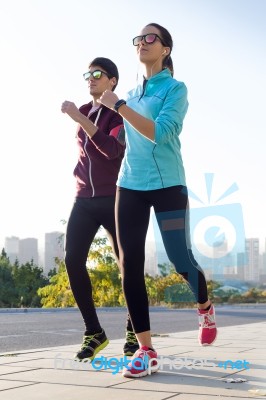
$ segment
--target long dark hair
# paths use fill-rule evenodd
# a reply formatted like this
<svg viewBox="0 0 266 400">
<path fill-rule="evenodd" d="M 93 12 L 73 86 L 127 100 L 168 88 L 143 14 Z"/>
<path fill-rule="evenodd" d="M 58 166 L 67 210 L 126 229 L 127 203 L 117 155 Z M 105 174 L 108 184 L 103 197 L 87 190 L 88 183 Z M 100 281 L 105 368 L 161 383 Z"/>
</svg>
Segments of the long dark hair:
<svg viewBox="0 0 266 400">
<path fill-rule="evenodd" d="M 156 28 L 160 31 L 160 35 L 162 42 L 162 43 L 165 47 L 169 47 L 170 49 L 169 55 L 166 56 L 163 61 L 163 68 L 167 68 L 170 70 L 172 77 L 174 73 L 173 63 L 171 55 L 172 50 L 173 46 L 173 40 L 171 35 L 167 29 L 160 25 L 156 23 L 150 23 L 146 25 L 146 27 L 151 26 L 155 27 Z"/>
</svg>

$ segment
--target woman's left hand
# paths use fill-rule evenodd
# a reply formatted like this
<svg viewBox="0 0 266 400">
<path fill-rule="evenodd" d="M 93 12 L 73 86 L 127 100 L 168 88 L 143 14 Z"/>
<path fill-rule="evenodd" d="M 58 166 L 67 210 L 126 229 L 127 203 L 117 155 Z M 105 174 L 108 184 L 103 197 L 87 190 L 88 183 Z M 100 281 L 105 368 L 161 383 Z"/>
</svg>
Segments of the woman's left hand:
<svg viewBox="0 0 266 400">
<path fill-rule="evenodd" d="M 98 100 L 97 98 L 97 102 L 102 104 L 111 109 L 114 109 L 114 106 L 119 99 L 117 95 L 113 92 L 109 90 L 105 90 L 102 95 Z"/>
</svg>

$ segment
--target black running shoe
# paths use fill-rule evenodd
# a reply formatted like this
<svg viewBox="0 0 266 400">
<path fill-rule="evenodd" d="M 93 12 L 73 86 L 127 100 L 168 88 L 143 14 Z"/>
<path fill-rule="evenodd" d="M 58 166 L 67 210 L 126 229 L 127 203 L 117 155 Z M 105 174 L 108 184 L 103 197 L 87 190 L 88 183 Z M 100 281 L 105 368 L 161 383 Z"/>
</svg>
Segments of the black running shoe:
<svg viewBox="0 0 266 400">
<path fill-rule="evenodd" d="M 139 348 L 139 344 L 136 337 L 135 333 L 131 331 L 126 331 L 126 341 L 124 345 L 123 351 L 125 356 L 132 356 Z"/>
<path fill-rule="evenodd" d="M 76 355 L 75 358 L 79 360 L 90 359 L 91 361 L 95 358 L 96 354 L 107 346 L 109 342 L 103 329 L 100 333 L 98 333 L 90 335 L 84 335 L 82 344 L 81 349 Z"/>
</svg>

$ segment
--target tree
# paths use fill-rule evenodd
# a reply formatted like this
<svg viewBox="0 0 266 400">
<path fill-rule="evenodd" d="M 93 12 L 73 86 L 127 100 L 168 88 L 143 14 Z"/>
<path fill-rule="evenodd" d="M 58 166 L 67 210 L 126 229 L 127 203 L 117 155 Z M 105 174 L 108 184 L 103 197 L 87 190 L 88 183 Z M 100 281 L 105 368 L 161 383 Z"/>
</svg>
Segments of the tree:
<svg viewBox="0 0 266 400">
<path fill-rule="evenodd" d="M 263 291 L 259 289 L 252 287 L 254 288 L 251 288 L 246 292 L 242 295 L 244 302 L 249 303 L 254 303 L 259 302 L 262 296 Z"/>
<path fill-rule="evenodd" d="M 208 296 L 211 301 L 216 301 L 219 297 L 216 293 L 215 291 L 220 287 L 222 286 L 221 283 L 212 280 L 208 280 L 210 281 L 207 281 L 207 286 Z"/>
<path fill-rule="evenodd" d="M 168 263 L 163 263 L 165 264 L 158 264 L 158 268 L 160 275 L 164 277 L 174 272 L 175 272 L 174 266 L 173 265 Z"/>
<path fill-rule="evenodd" d="M 121 279 L 118 267 L 112 255 L 112 249 L 107 242 L 107 238 L 103 237 L 96 237 L 93 242 L 91 248 L 88 258 L 88 268 L 87 268 L 91 281 L 95 306 L 117 306 L 124 305 L 125 303 L 121 285 Z M 56 260 L 59 267 L 58 272 L 51 278 L 49 284 L 38 291 L 39 296 L 41 296 L 41 304 L 45 307 L 70 307 L 76 305 L 70 286 L 65 264 L 63 261 Z"/>
<path fill-rule="evenodd" d="M 121 279 L 120 273 L 117 265 L 115 262 L 109 263 L 108 264 L 104 263 L 100 263 L 94 268 L 88 270 L 92 284 L 93 292 L 93 298 L 96 306 L 118 306 L 125 305 L 124 297 L 122 292 Z"/>
<path fill-rule="evenodd" d="M 33 260 L 27 263 L 20 266 L 18 262 L 15 263 L 12 268 L 12 273 L 17 293 L 18 301 L 20 304 L 20 306 L 27 307 L 38 307 L 41 305 L 39 296 L 37 292 L 39 288 L 44 286 L 48 283 L 48 279 L 43 275 L 43 270 L 39 267 L 33 264 Z"/>
<path fill-rule="evenodd" d="M 44 308 L 53 307 L 71 307 L 76 305 L 72 292 L 70 288 L 69 281 L 64 261 L 56 259 L 56 263 L 58 266 L 58 272 L 51 277 L 48 285 L 43 287 L 38 290 L 38 295 L 40 296 L 41 300 L 40 299 L 41 304 Z"/>
<path fill-rule="evenodd" d="M 13 307 L 17 305 L 17 291 L 16 291 L 14 279 L 13 279 L 11 267 L 9 259 L 3 248 L 1 253 L 0 260 L 0 307 Z"/>
<path fill-rule="evenodd" d="M 174 287 L 172 285 L 180 284 L 184 283 L 184 278 L 180 275 L 176 273 L 174 267 L 170 267 L 170 273 L 166 276 L 160 276 L 152 277 L 146 274 L 145 277 L 145 281 L 150 305 L 158 305 L 165 301 L 165 292 L 166 288 Z"/>
</svg>

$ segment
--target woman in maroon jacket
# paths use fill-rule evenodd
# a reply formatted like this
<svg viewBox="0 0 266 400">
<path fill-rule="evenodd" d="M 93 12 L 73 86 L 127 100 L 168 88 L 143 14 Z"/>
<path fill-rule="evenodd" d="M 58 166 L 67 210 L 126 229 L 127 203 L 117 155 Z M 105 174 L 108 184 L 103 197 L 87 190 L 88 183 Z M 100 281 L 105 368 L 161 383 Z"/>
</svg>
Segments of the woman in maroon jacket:
<svg viewBox="0 0 266 400">
<path fill-rule="evenodd" d="M 76 356 L 79 360 L 87 358 L 92 360 L 98 352 L 104 348 L 108 343 L 106 335 L 99 322 L 92 297 L 92 288 L 90 278 L 86 268 L 86 263 L 91 244 L 100 226 L 104 226 L 117 260 L 119 259 L 115 228 L 114 208 L 117 177 L 122 159 L 124 155 L 125 143 L 123 120 L 119 114 L 100 104 L 97 101 L 106 89 L 114 91 L 117 85 L 119 77 L 117 67 L 110 59 L 99 57 L 93 60 L 84 76 L 89 88 L 92 101 L 78 109 L 73 102 L 65 101 L 60 109 L 78 123 L 77 136 L 77 141 L 79 148 L 79 159 L 74 171 L 76 179 L 77 194 L 68 222 L 66 236 L 66 251 L 65 262 L 72 291 L 85 323 L 85 332 L 81 349 Z M 127 317 L 126 340 L 124 347 L 124 355 L 132 355 L 139 347 L 129 317 Z"/>
</svg>

